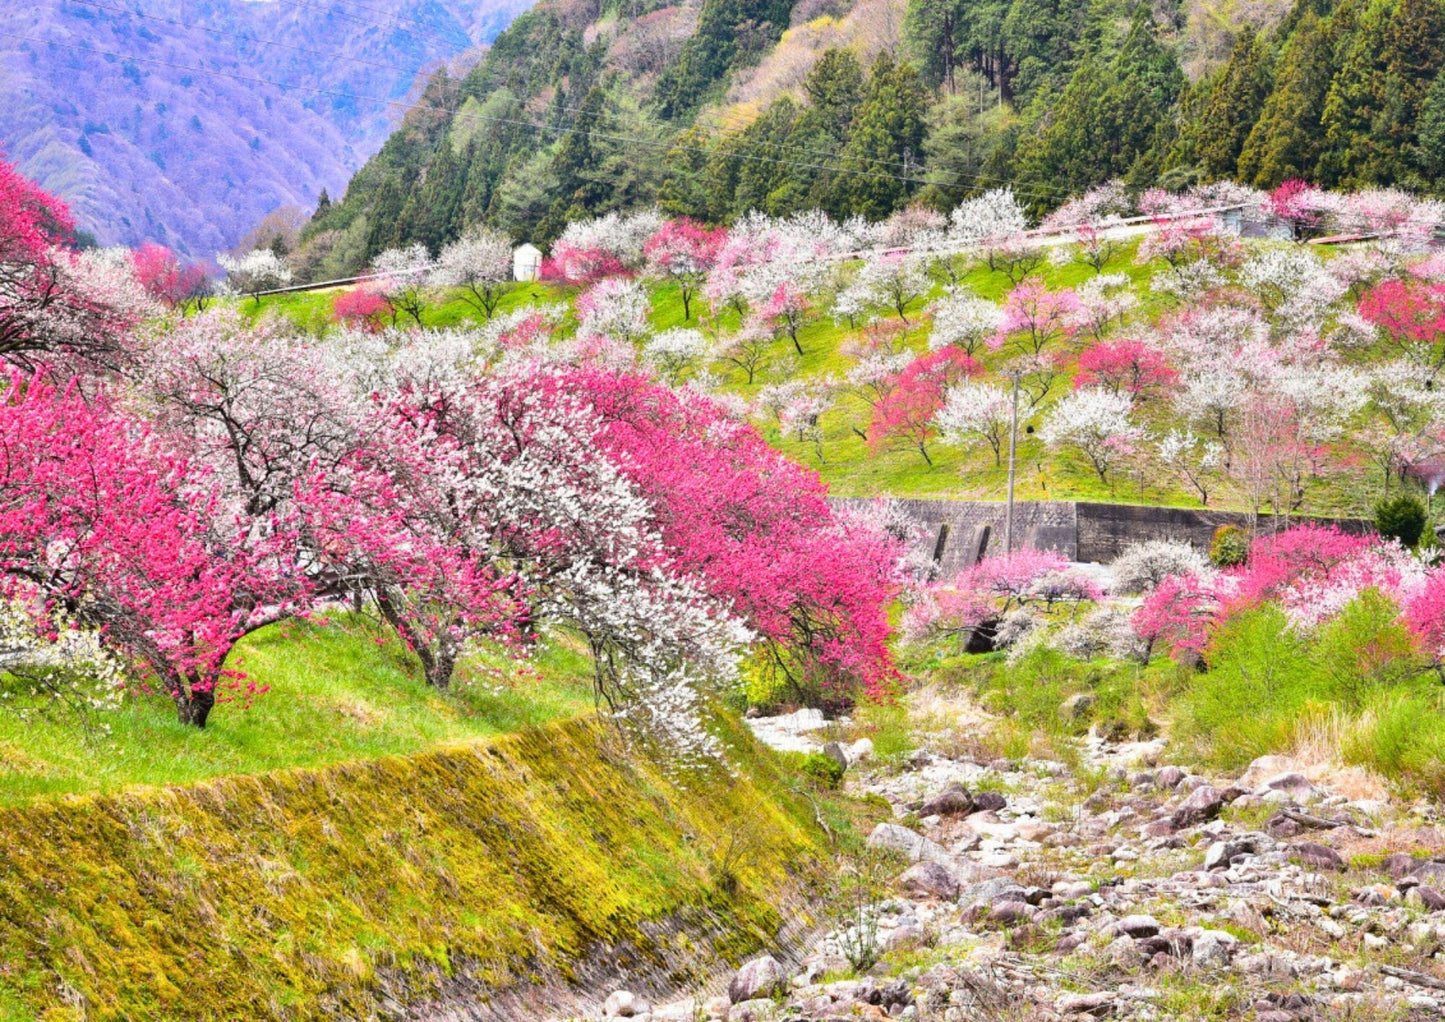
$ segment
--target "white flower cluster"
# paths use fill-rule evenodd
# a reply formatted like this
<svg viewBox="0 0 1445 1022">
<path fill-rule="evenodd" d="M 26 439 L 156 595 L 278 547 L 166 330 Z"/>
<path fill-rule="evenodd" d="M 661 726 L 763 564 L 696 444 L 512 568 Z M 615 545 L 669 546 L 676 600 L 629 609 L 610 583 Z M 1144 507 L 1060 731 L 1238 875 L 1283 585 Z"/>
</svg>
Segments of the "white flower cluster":
<svg viewBox="0 0 1445 1022">
<path fill-rule="evenodd" d="M 101 715 L 120 706 L 124 676 L 121 664 L 103 647 L 99 633 L 62 620 L 52 636 L 38 635 L 33 620 L 22 604 L 0 604 L 0 705 L 27 722 L 41 716 L 48 719 L 66 718 L 88 732 L 108 733 L 109 727 Z"/>
<path fill-rule="evenodd" d="M 635 268 L 643 264 L 646 241 L 661 228 L 665 219 L 657 209 L 652 208 L 630 213 L 612 212 L 597 218 L 569 223 L 557 241 L 557 247 L 566 247 L 578 250 L 603 251 L 614 255 L 626 267 Z"/>
</svg>

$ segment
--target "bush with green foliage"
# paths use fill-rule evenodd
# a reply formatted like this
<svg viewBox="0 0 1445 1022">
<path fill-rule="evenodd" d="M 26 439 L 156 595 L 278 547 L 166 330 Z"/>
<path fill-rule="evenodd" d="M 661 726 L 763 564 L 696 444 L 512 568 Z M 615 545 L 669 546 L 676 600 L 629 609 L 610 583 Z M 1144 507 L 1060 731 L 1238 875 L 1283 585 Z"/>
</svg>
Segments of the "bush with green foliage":
<svg viewBox="0 0 1445 1022">
<path fill-rule="evenodd" d="M 1249 549 L 1249 538 L 1243 530 L 1235 526 L 1226 525 L 1218 528 L 1215 532 L 1209 548 L 1209 560 L 1217 567 L 1226 568 L 1242 565 L 1247 558 Z"/>
<path fill-rule="evenodd" d="M 1407 548 L 1415 548 L 1419 543 L 1428 523 L 1428 512 L 1424 502 L 1411 493 L 1401 493 L 1395 496 L 1383 499 L 1375 507 L 1375 523 L 1379 534 L 1386 539 L 1396 539 Z"/>
</svg>

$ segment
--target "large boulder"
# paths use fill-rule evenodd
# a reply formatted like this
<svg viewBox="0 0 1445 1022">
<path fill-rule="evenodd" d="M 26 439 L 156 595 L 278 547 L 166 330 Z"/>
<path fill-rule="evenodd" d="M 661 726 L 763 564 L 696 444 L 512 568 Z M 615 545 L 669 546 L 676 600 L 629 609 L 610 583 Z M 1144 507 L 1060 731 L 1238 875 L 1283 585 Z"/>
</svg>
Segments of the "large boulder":
<svg viewBox="0 0 1445 1022">
<path fill-rule="evenodd" d="M 1207 822 L 1218 816 L 1225 803 L 1225 797 L 1223 792 L 1211 785 L 1205 784 L 1192 791 L 1183 799 L 1171 820 L 1175 830 Z"/>
<path fill-rule="evenodd" d="M 1026 902 L 1026 890 L 1014 880 L 1006 877 L 993 877 L 969 885 L 960 892 L 958 902 L 965 910 L 977 906 L 984 912 L 996 904 L 1008 901 Z"/>
<path fill-rule="evenodd" d="M 835 762 L 842 771 L 846 771 L 850 764 L 849 758 L 841 745 L 835 741 L 830 741 L 823 746 L 821 753 Z"/>
<path fill-rule="evenodd" d="M 744 964 L 729 983 L 728 995 L 733 1005 L 786 993 L 789 979 L 782 965 L 770 956 L 765 955 Z"/>
<path fill-rule="evenodd" d="M 965 816 L 974 811 L 974 799 L 962 785 L 954 783 L 942 792 L 926 801 L 919 810 L 920 816 Z"/>
<path fill-rule="evenodd" d="M 948 857 L 947 852 L 935 842 L 901 825 L 888 823 L 879 823 L 870 834 L 866 842 L 869 849 L 897 852 L 907 857 L 910 862 L 918 862 L 923 860 L 946 861 Z"/>
<path fill-rule="evenodd" d="M 952 900 L 957 898 L 959 890 L 958 882 L 951 872 L 935 861 L 926 860 L 915 863 L 899 877 L 898 883 L 901 890 L 912 897 L 931 898 L 942 900 Z"/>
<path fill-rule="evenodd" d="M 1336 850 L 1324 845 L 1312 842 L 1302 842 L 1288 846 L 1288 851 L 1291 856 L 1298 858 L 1303 865 L 1314 869 L 1343 871 L 1347 868 L 1345 862 Z"/>
<path fill-rule="evenodd" d="M 1192 931 L 1192 960 L 1194 964 L 1203 968 L 1218 968 L 1227 966 L 1239 942 L 1234 936 L 1226 931 L 1202 928 Z"/>
<path fill-rule="evenodd" d="M 1007 803 L 1005 797 L 997 792 L 988 791 L 973 794 L 974 812 L 996 812 L 1006 807 Z"/>
<path fill-rule="evenodd" d="M 1282 772 L 1274 775 L 1264 780 L 1255 790 L 1256 795 L 1263 796 L 1271 792 L 1280 792 L 1297 797 L 1303 797 L 1315 792 L 1315 787 L 1304 775 L 1297 772 Z"/>
<path fill-rule="evenodd" d="M 1151 915 L 1136 914 L 1124 917 L 1117 924 L 1118 933 L 1136 940 L 1140 940 L 1158 935 L 1160 931 L 1160 925 Z"/>
</svg>

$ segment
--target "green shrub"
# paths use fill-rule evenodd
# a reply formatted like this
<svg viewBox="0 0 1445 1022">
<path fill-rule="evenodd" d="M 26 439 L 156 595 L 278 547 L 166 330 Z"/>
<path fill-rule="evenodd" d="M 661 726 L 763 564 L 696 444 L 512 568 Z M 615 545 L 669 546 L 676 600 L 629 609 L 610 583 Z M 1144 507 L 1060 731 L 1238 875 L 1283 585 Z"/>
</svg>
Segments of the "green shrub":
<svg viewBox="0 0 1445 1022">
<path fill-rule="evenodd" d="M 1321 679 L 1329 684 L 1328 691 L 1320 694 L 1337 699 L 1352 711 L 1357 711 L 1373 693 L 1408 681 L 1419 674 L 1424 665 L 1420 663 L 1413 638 L 1399 619 L 1399 608 L 1391 599 L 1375 589 L 1368 589 L 1347 604 L 1337 617 L 1321 627 L 1312 644 L 1311 658 L 1318 668 Z"/>
<path fill-rule="evenodd" d="M 859 731 L 873 742 L 873 757 L 884 764 L 899 763 L 915 749 L 912 726 L 907 709 L 897 700 L 864 700 L 855 708 L 854 719 L 859 726 Z"/>
<path fill-rule="evenodd" d="M 841 781 L 845 771 L 844 766 L 826 754 L 819 752 L 800 755 L 796 762 L 798 770 L 822 787 L 835 789 Z"/>
<path fill-rule="evenodd" d="M 1413 548 L 1418 545 L 1428 521 L 1428 513 L 1424 502 L 1412 494 L 1402 493 L 1394 497 L 1381 500 L 1375 507 L 1375 520 L 1378 533 L 1386 539 L 1397 539 L 1407 548 Z"/>
<path fill-rule="evenodd" d="M 1244 563 L 1248 555 L 1249 543 L 1246 533 L 1236 526 L 1226 525 L 1217 528 L 1211 541 L 1208 555 L 1211 562 L 1218 567 L 1234 567 Z"/>
<path fill-rule="evenodd" d="M 1314 672 L 1305 642 L 1288 623 L 1282 611 L 1271 604 L 1240 613 L 1220 627 L 1207 654 L 1211 669 L 1198 676 L 1179 704 L 1174 736 L 1201 759 L 1228 770 L 1242 767 L 1255 758 L 1286 746 L 1293 733 L 1292 720 L 1311 694 Z"/>
</svg>

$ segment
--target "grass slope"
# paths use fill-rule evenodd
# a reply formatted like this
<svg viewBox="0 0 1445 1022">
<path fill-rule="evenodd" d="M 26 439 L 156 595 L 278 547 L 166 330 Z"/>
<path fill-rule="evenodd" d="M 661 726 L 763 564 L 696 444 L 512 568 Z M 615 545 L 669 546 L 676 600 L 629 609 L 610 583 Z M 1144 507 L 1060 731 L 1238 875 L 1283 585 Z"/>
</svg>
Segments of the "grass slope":
<svg viewBox="0 0 1445 1022">
<path fill-rule="evenodd" d="M 467 746 L 401 757 L 0 808 L 0 1020 L 288 1020 L 392 1017 L 409 1004 L 424 1018 L 463 1003 L 479 1020 L 516 1018 L 509 992 L 542 1009 L 573 979 L 604 973 L 649 992 L 698 983 L 704 970 L 774 944 L 785 922 L 806 921 L 800 904 L 784 908 L 825 852 L 813 808 L 734 717 L 719 719 L 736 764 L 683 775 L 663 758 L 619 743 L 612 729 L 590 716 Z"/>
<path fill-rule="evenodd" d="M 203 732 L 178 723 L 171 702 L 162 695 L 129 696 L 120 711 L 103 715 L 111 734 L 86 737 L 69 717 L 26 723 L 13 714 L 0 713 L 0 804 L 15 804 L 38 796 L 113 791 L 130 785 L 187 783 L 219 775 L 315 766 L 418 751 L 487 737 L 577 714 L 591 707 L 590 666 L 584 653 L 558 640 L 531 667 L 537 677 L 522 676 L 510 665 L 467 661 L 454 691 L 442 694 L 424 684 L 417 665 L 396 640 L 363 620 L 345 616 L 318 623 L 295 622 L 263 629 L 240 644 L 230 664 L 269 689 L 247 706 L 234 702 L 219 705 Z"/>
</svg>

